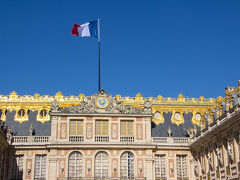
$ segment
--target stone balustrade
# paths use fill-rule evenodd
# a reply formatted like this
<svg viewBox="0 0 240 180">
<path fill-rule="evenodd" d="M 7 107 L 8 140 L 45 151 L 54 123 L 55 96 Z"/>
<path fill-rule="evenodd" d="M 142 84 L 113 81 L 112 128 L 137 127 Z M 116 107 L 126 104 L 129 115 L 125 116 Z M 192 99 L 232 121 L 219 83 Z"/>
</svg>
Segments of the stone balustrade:
<svg viewBox="0 0 240 180">
<path fill-rule="evenodd" d="M 152 143 L 155 145 L 161 145 L 176 146 L 189 146 L 189 138 L 181 137 L 153 137 L 152 139 Z"/>
</svg>

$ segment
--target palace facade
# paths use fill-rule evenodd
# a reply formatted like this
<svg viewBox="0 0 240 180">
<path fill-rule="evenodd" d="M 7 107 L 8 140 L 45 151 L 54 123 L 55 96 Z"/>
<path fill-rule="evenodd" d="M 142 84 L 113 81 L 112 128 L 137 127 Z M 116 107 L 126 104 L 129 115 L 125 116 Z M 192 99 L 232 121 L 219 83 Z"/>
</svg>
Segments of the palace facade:
<svg viewBox="0 0 240 180">
<path fill-rule="evenodd" d="M 186 98 L 181 94 L 176 98 L 157 96 L 159 97 L 143 97 L 139 93 L 134 97 L 123 97 L 119 95 L 113 96 L 102 90 L 91 96 L 85 96 L 81 94 L 77 96 L 64 96 L 59 92 L 54 96 L 40 96 L 40 94 L 20 96 L 14 91 L 9 95 L 0 95 L 0 115 L 1 119 L 0 136 L 0 179 L 5 180 L 21 179 L 32 180 L 87 180 L 100 179 L 123 180 L 127 179 L 144 180 L 179 180 L 240 179 L 240 96 L 240 80 L 237 87 L 227 87 L 225 91 L 226 97 L 210 98 Z"/>
</svg>

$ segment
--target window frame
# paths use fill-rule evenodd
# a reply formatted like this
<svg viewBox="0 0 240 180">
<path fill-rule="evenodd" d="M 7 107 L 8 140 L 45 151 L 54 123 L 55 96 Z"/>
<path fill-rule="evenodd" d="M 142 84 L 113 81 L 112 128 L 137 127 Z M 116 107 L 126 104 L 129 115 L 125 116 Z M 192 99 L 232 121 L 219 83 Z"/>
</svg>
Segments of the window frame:
<svg viewBox="0 0 240 180">
<path fill-rule="evenodd" d="M 84 136 L 84 119 L 70 119 L 69 122 L 69 136 Z M 76 134 L 71 134 L 71 121 L 76 121 L 76 123 L 74 127 L 76 128 L 75 132 L 77 133 Z M 77 122 L 80 121 L 82 122 L 82 129 L 81 132 L 83 133 L 79 134 L 77 132 L 78 132 L 78 127 Z"/>
<path fill-rule="evenodd" d="M 134 124 L 135 126 L 134 120 L 128 119 L 121 119 L 120 122 L 120 136 L 123 137 L 134 137 Z M 132 135 L 128 134 L 129 132 L 128 131 L 128 127 L 129 123 L 127 122 L 131 122 L 132 123 L 132 127 L 131 132 L 132 130 Z M 126 122 L 125 128 L 125 132 L 127 133 L 123 134 L 122 133 L 122 123 L 125 122 Z"/>
<path fill-rule="evenodd" d="M 95 136 L 109 136 L 109 122 L 110 124 L 109 120 L 110 119 L 95 119 Z M 104 131 L 103 128 L 103 122 L 107 122 L 107 134 L 104 134 L 103 131 Z M 100 132 L 102 133 L 98 134 L 97 133 L 97 127 L 98 129 L 97 122 L 100 121 L 101 121 Z"/>
</svg>

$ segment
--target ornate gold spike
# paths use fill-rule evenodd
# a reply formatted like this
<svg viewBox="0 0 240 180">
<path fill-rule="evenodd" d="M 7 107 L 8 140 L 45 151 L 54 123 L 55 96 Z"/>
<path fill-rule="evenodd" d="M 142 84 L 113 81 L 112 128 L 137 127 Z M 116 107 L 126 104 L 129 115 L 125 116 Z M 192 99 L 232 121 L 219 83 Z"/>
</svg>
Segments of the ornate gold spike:
<svg viewBox="0 0 240 180">
<path fill-rule="evenodd" d="M 135 98 L 135 103 L 138 104 L 143 104 L 144 103 L 142 95 L 139 93 L 138 93 Z"/>
<path fill-rule="evenodd" d="M 185 99 L 183 95 L 181 94 L 180 93 L 177 99 L 177 101 L 181 103 L 185 102 Z"/>
<path fill-rule="evenodd" d="M 204 97 L 202 96 L 199 98 L 201 102 L 204 102 Z"/>
<path fill-rule="evenodd" d="M 158 96 L 159 101 L 161 102 L 161 101 L 163 97 L 162 96 Z"/>
<path fill-rule="evenodd" d="M 119 101 L 121 97 L 121 95 L 117 95 L 119 94 L 115 95 L 115 98 Z"/>
<path fill-rule="evenodd" d="M 58 101 L 61 101 L 63 98 L 63 96 L 61 92 L 60 91 L 55 95 L 55 99 Z"/>
<path fill-rule="evenodd" d="M 13 101 L 17 99 L 18 97 L 17 93 L 14 91 L 13 90 L 9 97 L 9 99 Z"/>
<path fill-rule="evenodd" d="M 83 101 L 84 95 L 85 94 L 79 94 L 80 101 Z"/>
<path fill-rule="evenodd" d="M 40 99 L 39 98 L 40 95 L 37 93 L 34 94 L 34 95 L 36 99 Z"/>
<path fill-rule="evenodd" d="M 139 93 L 137 93 L 136 97 L 141 97 L 143 96 Z"/>
</svg>

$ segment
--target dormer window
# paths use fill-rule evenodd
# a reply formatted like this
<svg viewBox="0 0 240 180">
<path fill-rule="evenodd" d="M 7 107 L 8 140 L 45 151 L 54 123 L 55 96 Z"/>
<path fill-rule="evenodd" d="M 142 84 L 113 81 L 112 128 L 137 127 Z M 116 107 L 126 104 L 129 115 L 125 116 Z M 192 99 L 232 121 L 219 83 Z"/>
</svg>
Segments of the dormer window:
<svg viewBox="0 0 240 180">
<path fill-rule="evenodd" d="M 39 122 L 44 123 L 50 120 L 49 110 L 48 110 L 44 108 L 40 110 L 39 109 L 37 117 L 37 121 L 41 121 Z"/>
<path fill-rule="evenodd" d="M 27 121 L 28 119 L 28 109 L 21 109 L 17 111 L 15 115 L 15 120 L 20 122 L 21 124 L 23 121 Z"/>
<path fill-rule="evenodd" d="M 25 111 L 22 109 L 17 112 L 18 114 L 18 118 L 23 118 L 25 115 Z"/>
<path fill-rule="evenodd" d="M 41 118 L 45 118 L 47 115 L 47 111 L 45 110 L 41 110 L 40 112 L 40 116 Z"/>
</svg>

